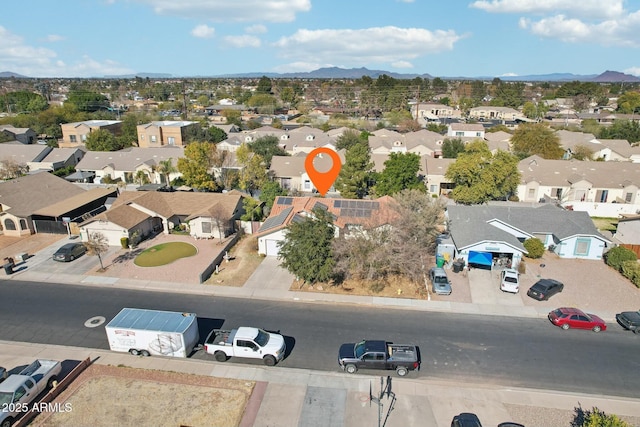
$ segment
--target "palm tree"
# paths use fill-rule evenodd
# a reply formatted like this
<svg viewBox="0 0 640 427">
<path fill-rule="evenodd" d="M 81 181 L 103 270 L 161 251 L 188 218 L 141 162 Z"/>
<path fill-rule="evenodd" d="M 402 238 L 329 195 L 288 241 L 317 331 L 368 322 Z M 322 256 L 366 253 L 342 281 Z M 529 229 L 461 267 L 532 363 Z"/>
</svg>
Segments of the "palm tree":
<svg viewBox="0 0 640 427">
<path fill-rule="evenodd" d="M 160 161 L 156 168 L 156 172 L 163 176 L 166 184 L 169 185 L 170 183 L 170 174 L 178 172 L 177 168 L 173 165 L 172 158 L 168 158 L 170 159 Z"/>
<path fill-rule="evenodd" d="M 143 185 L 149 183 L 149 178 L 146 171 L 142 170 L 138 170 L 135 175 L 136 182 L 137 182 L 141 185 Z"/>
</svg>

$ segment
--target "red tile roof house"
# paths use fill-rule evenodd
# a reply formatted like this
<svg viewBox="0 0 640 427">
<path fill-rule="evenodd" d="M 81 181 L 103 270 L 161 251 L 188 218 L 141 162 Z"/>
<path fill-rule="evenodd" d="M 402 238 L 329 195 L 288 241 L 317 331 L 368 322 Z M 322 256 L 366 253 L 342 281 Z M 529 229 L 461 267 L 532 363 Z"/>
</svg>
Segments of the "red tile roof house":
<svg viewBox="0 0 640 427">
<path fill-rule="evenodd" d="M 312 215 L 313 209 L 317 207 L 326 210 L 332 214 L 334 219 L 335 234 L 338 236 L 355 228 L 372 229 L 390 224 L 395 215 L 392 206 L 395 201 L 389 195 L 373 200 L 364 200 L 309 197 L 286 197 L 280 196 L 275 199 L 270 215 L 260 228 L 256 236 L 258 240 L 258 253 L 267 256 L 278 256 L 279 248 L 277 243 L 284 240 L 287 226 L 292 223 Z"/>
</svg>

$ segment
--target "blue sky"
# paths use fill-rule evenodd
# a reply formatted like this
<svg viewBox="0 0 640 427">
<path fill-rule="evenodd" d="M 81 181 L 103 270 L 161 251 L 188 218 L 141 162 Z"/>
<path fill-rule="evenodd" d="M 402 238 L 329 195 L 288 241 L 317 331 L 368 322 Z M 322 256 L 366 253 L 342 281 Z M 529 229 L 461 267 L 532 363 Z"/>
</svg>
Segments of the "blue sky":
<svg viewBox="0 0 640 427">
<path fill-rule="evenodd" d="M 640 76 L 640 0 L 372 0 L 60 0 L 5 0 L 0 15 L 0 71 L 10 71 L 32 77 L 82 77 L 142 73 L 166 73 L 176 76 L 206 76 L 253 72 L 287 72 L 310 71 L 323 67 L 365 68 L 404 73 L 429 74 L 435 77 L 528 75 L 553 73 L 596 74 L 612 70 Z"/>
</svg>

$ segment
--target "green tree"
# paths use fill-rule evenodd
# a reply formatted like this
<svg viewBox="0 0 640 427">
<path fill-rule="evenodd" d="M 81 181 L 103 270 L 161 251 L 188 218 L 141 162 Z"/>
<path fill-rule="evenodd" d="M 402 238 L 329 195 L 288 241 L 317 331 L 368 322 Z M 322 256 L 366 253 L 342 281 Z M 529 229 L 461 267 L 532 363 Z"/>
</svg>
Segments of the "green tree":
<svg viewBox="0 0 640 427">
<path fill-rule="evenodd" d="M 438 133 L 442 135 L 446 134 L 448 130 L 448 126 L 444 124 L 438 123 L 429 123 L 426 127 L 426 129 L 432 132 Z"/>
<path fill-rule="evenodd" d="M 269 213 L 273 205 L 274 201 L 277 196 L 285 196 L 288 194 L 286 189 L 283 189 L 280 184 L 274 181 L 266 181 L 262 186 L 260 195 L 258 200 L 262 201 L 267 209 Z"/>
<path fill-rule="evenodd" d="M 637 255 L 633 251 L 622 246 L 616 246 L 605 253 L 604 257 L 606 264 L 615 269 L 621 272 L 623 264 L 627 261 L 637 261 Z"/>
<path fill-rule="evenodd" d="M 212 126 L 207 129 L 207 141 L 214 143 L 218 143 L 223 141 L 227 139 L 228 135 L 221 129 L 215 126 Z"/>
<path fill-rule="evenodd" d="M 230 109 L 225 109 L 221 111 L 221 115 L 226 118 L 226 124 L 234 124 L 237 126 L 242 127 L 241 112 L 242 111 Z"/>
<path fill-rule="evenodd" d="M 580 406 L 575 408 L 575 413 L 572 421 L 571 422 L 571 427 L 631 427 L 630 424 L 622 420 L 617 416 L 612 414 L 608 414 L 596 407 L 594 407 L 590 410 L 585 410 Z"/>
<path fill-rule="evenodd" d="M 88 91 L 78 90 L 74 90 L 69 93 L 67 102 L 74 104 L 79 111 L 94 112 L 103 109 L 107 109 L 109 106 L 109 101 L 103 94 Z"/>
<path fill-rule="evenodd" d="M 443 140 L 442 149 L 442 154 L 443 158 L 457 158 L 459 153 L 464 152 L 465 148 L 465 144 L 462 142 L 461 138 L 447 138 Z"/>
<path fill-rule="evenodd" d="M 560 159 L 565 152 L 560 145 L 559 138 L 552 129 L 545 124 L 541 123 L 530 124 L 529 123 L 519 125 L 511 137 L 512 148 L 513 152 L 522 159 L 532 155 L 538 155 L 545 159 Z"/>
<path fill-rule="evenodd" d="M 181 174 L 186 185 L 198 190 L 205 191 L 218 191 L 220 187 L 209 171 L 212 167 L 216 156 L 216 145 L 204 142 L 200 143 L 195 142 L 186 146 L 184 150 L 184 157 L 179 158 L 177 164 L 177 169 Z"/>
<path fill-rule="evenodd" d="M 413 153 L 391 153 L 388 160 L 384 163 L 385 167 L 378 177 L 374 188 L 374 192 L 377 196 L 392 195 L 406 189 L 417 189 L 422 191 L 426 191 L 425 187 L 418 176 L 420 168 L 420 156 Z"/>
<path fill-rule="evenodd" d="M 240 219 L 244 221 L 262 221 L 264 217 L 262 206 L 262 202 L 257 200 L 252 197 L 243 197 L 243 205 L 244 213 Z"/>
<path fill-rule="evenodd" d="M 160 174 L 164 178 L 164 182 L 168 185 L 170 185 L 170 174 L 178 172 L 178 168 L 174 166 L 172 158 L 168 158 L 170 159 L 163 160 L 159 162 L 156 168 L 156 172 Z"/>
<path fill-rule="evenodd" d="M 144 170 L 138 170 L 135 175 L 135 182 L 142 186 L 143 185 L 147 184 L 150 182 L 149 177 L 146 171 Z"/>
<path fill-rule="evenodd" d="M 271 162 L 273 156 L 287 156 L 288 154 L 279 144 L 279 139 L 275 136 L 271 135 L 267 135 L 258 138 L 247 146 L 251 151 L 261 156 L 265 163 L 267 170 L 270 166 Z"/>
<path fill-rule="evenodd" d="M 103 129 L 99 129 L 90 133 L 87 137 L 85 143 L 86 148 L 91 151 L 117 151 L 123 148 L 113 134 L 107 130 Z"/>
<path fill-rule="evenodd" d="M 256 93 L 246 102 L 247 106 L 254 108 L 261 114 L 273 114 L 277 107 L 277 99 L 272 95 L 265 93 Z"/>
<path fill-rule="evenodd" d="M 518 158 L 504 151 L 498 151 L 494 156 L 489 150 L 487 144 L 483 141 L 476 141 L 468 144 L 464 152 L 459 154 L 455 162 L 450 165 L 444 176 L 456 185 L 450 196 L 457 202 L 464 204 L 480 204 L 492 200 L 502 200 L 507 199 L 516 192 L 517 186 L 520 180 L 520 174 L 518 170 Z"/>
<path fill-rule="evenodd" d="M 367 195 L 371 179 L 374 164 L 370 160 L 370 152 L 368 142 L 360 141 L 348 149 L 345 155 L 345 163 L 342 167 L 335 183 L 335 187 L 340 193 L 341 197 L 351 199 L 362 199 Z"/>
<path fill-rule="evenodd" d="M 142 112 L 131 112 L 124 115 L 122 119 L 121 131 L 121 135 L 117 137 L 120 146 L 129 147 L 133 145 L 137 145 L 138 134 L 137 133 L 137 126 L 143 124 L 151 122 L 152 118 L 149 114 Z"/>
<path fill-rule="evenodd" d="M 434 93 L 439 94 L 447 93 L 448 91 L 448 85 L 445 81 L 438 77 L 437 77 L 432 80 L 431 85 L 432 89 Z"/>
<path fill-rule="evenodd" d="M 545 247 L 541 240 L 537 238 L 530 238 L 523 241 L 523 245 L 527 252 L 527 256 L 533 259 L 537 259 L 541 258 L 544 254 Z"/>
<path fill-rule="evenodd" d="M 14 92 L 9 92 L 0 99 L 0 104 L 2 111 L 13 113 L 37 113 L 46 110 L 49 106 L 47 100 L 39 94 L 28 91 L 18 91 Z"/>
<path fill-rule="evenodd" d="M 260 79 L 256 88 L 256 93 L 261 94 L 271 94 L 272 88 L 272 83 L 271 79 L 263 75 Z"/>
<path fill-rule="evenodd" d="M 624 139 L 631 143 L 635 143 L 640 141 L 640 125 L 637 121 L 625 120 L 616 120 L 613 124 L 607 127 L 602 127 L 600 133 L 599 137 L 603 139 Z"/>
<path fill-rule="evenodd" d="M 252 197 L 254 192 L 262 187 L 268 180 L 264 159 L 258 154 L 252 152 L 246 144 L 242 144 L 236 152 L 236 158 L 238 162 L 242 167 L 239 178 L 239 185 L 242 190 L 249 192 Z"/>
<path fill-rule="evenodd" d="M 619 97 L 617 104 L 618 104 L 617 111 L 624 114 L 631 114 L 640 112 L 640 92 L 634 91 L 628 91 Z"/>
<path fill-rule="evenodd" d="M 594 152 L 591 148 L 583 144 L 579 144 L 574 147 L 571 152 L 572 158 L 578 160 L 582 161 L 587 160 L 592 160 Z"/>
<path fill-rule="evenodd" d="M 283 267 L 306 283 L 329 282 L 334 276 L 334 268 L 333 245 L 334 235 L 333 218 L 329 212 L 319 208 L 315 208 L 310 215 L 298 222 L 292 222 L 286 229 L 286 236 L 284 241 L 279 243 L 279 258 Z"/>
<path fill-rule="evenodd" d="M 368 134 L 363 132 L 359 134 L 356 130 L 349 129 L 342 133 L 336 140 L 336 149 L 340 150 L 344 149 L 347 150 L 352 146 L 357 144 L 363 141 L 368 141 Z"/>
</svg>

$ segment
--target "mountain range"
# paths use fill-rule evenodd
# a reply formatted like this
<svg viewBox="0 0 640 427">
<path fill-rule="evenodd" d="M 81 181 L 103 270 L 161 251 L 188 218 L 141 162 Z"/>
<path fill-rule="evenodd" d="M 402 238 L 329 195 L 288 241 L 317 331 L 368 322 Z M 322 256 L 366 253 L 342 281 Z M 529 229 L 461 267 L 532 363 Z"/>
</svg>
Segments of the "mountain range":
<svg viewBox="0 0 640 427">
<path fill-rule="evenodd" d="M 254 72 L 233 74 L 198 76 L 176 76 L 164 73 L 143 73 L 135 74 L 102 76 L 108 79 L 141 77 L 159 79 L 187 77 L 198 78 L 259 78 L 265 76 L 271 78 L 302 79 L 355 79 L 367 76 L 375 80 L 383 74 L 395 79 L 413 79 L 418 77 L 431 80 L 434 76 L 427 74 L 398 73 L 381 70 L 370 70 L 364 67 L 347 69 L 336 67 L 327 67 L 308 72 L 284 73 L 266 73 Z M 608 70 L 598 75 L 581 75 L 569 73 L 556 73 L 537 75 L 509 76 L 439 77 L 445 80 L 492 80 L 497 77 L 504 81 L 518 81 L 522 82 L 545 81 L 576 81 L 606 83 L 618 83 L 623 82 L 636 83 L 640 82 L 640 77 Z M 0 72 L 0 78 L 29 78 L 29 77 L 8 71 Z"/>
</svg>

